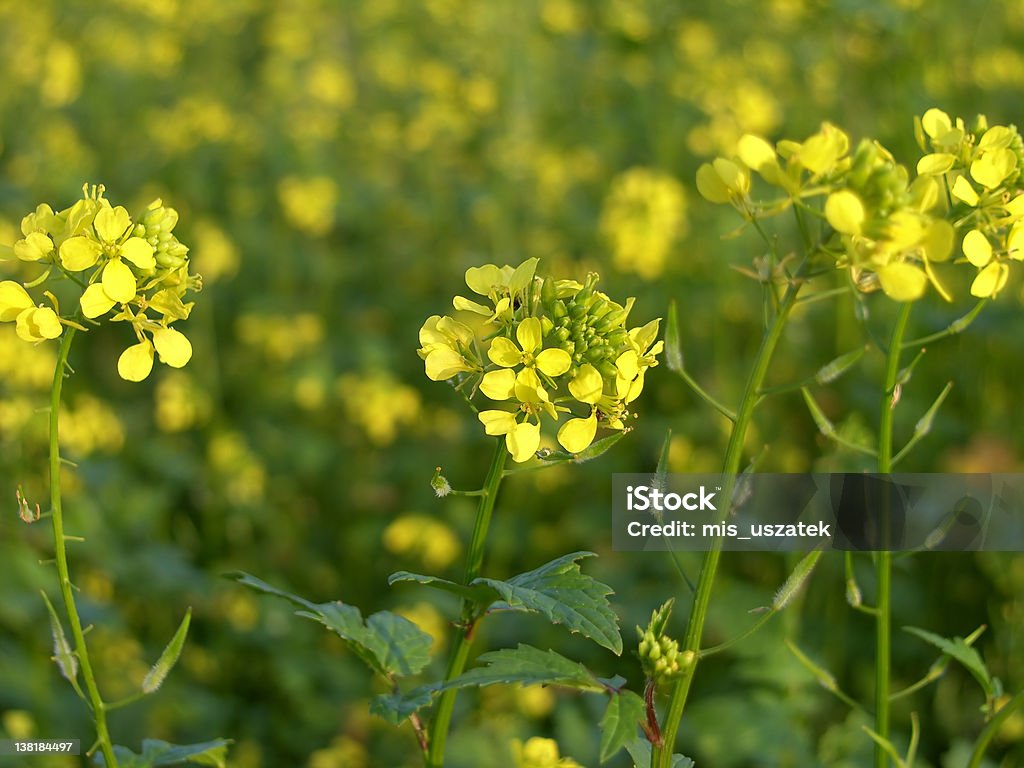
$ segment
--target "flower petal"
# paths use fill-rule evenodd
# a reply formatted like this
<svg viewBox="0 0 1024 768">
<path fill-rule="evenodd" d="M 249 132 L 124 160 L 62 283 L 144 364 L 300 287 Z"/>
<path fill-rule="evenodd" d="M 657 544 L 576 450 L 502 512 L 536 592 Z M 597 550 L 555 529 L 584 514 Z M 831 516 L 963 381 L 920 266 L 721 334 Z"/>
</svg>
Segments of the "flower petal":
<svg viewBox="0 0 1024 768">
<path fill-rule="evenodd" d="M 980 231 L 975 229 L 967 233 L 964 238 L 962 244 L 962 248 L 965 256 L 971 264 L 978 268 L 983 267 L 991 261 L 992 257 L 992 247 L 986 236 Z"/>
<path fill-rule="evenodd" d="M 549 376 L 554 377 L 562 375 L 571 367 L 572 361 L 571 356 L 564 350 L 556 348 L 544 350 L 537 355 L 536 360 L 536 366 L 544 373 Z"/>
<path fill-rule="evenodd" d="M 502 271 L 495 265 L 489 264 L 478 267 L 470 267 L 465 274 L 466 285 L 477 294 L 486 296 L 490 294 L 493 288 L 504 286 L 507 282 L 503 277 Z"/>
<path fill-rule="evenodd" d="M 541 323 L 539 319 L 535 317 L 528 317 L 521 322 L 516 332 L 516 336 L 523 351 L 529 353 L 533 353 L 541 349 L 543 336 Z"/>
<path fill-rule="evenodd" d="M 436 381 L 444 381 L 459 373 L 472 370 L 461 355 L 450 346 L 439 344 L 432 348 L 425 358 L 425 372 L 429 379 Z"/>
<path fill-rule="evenodd" d="M 116 302 L 108 296 L 104 290 L 102 285 L 97 283 L 88 286 L 80 298 L 80 306 L 85 317 L 93 319 L 106 313 L 113 307 Z"/>
<path fill-rule="evenodd" d="M 826 201 L 824 210 L 826 218 L 833 228 L 840 233 L 851 235 L 857 235 L 861 233 L 863 223 L 866 217 L 866 212 L 863 204 L 858 196 L 849 190 L 841 190 L 830 195 Z"/>
<path fill-rule="evenodd" d="M 1009 269 L 1007 265 L 999 262 L 992 262 L 980 271 L 973 282 L 971 288 L 971 295 L 980 298 L 993 297 L 1004 287 L 1008 277 Z"/>
<path fill-rule="evenodd" d="M 16 320 L 19 314 L 23 311 L 34 306 L 33 300 L 22 285 L 13 281 L 1 281 L 0 286 L 0 321 L 7 322 Z"/>
<path fill-rule="evenodd" d="M 506 338 L 502 337 L 498 337 L 493 340 L 488 351 L 488 356 L 492 362 L 505 368 L 511 368 L 519 364 L 523 361 L 523 353 L 517 348 L 513 342 Z"/>
<path fill-rule="evenodd" d="M 130 268 L 120 259 L 116 258 L 107 263 L 102 272 L 102 284 L 104 290 L 109 297 L 119 303 L 127 303 L 134 299 L 136 292 L 136 279 Z"/>
<path fill-rule="evenodd" d="M 535 404 L 548 401 L 549 397 L 534 369 L 530 368 L 525 368 L 516 375 L 514 387 L 514 393 L 516 398 L 521 402 Z"/>
<path fill-rule="evenodd" d="M 138 382 L 147 378 L 153 368 L 154 350 L 152 345 L 149 341 L 145 341 L 129 347 L 120 355 L 117 366 L 119 375 L 127 381 Z"/>
<path fill-rule="evenodd" d="M 24 310 L 17 316 L 16 333 L 22 339 L 29 342 L 38 342 L 59 337 L 63 329 L 55 312 L 50 307 L 34 307 Z"/>
<path fill-rule="evenodd" d="M 480 391 L 491 400 L 502 401 L 512 398 L 515 391 L 516 381 L 516 373 L 509 368 L 488 372 L 483 378 L 480 384 Z"/>
<path fill-rule="evenodd" d="M 122 205 L 115 208 L 104 207 L 95 215 L 94 226 L 97 234 L 103 242 L 112 243 L 118 240 L 125 232 L 131 224 L 130 218 L 126 210 Z"/>
<path fill-rule="evenodd" d="M 581 366 L 573 379 L 568 386 L 570 392 L 575 399 L 583 403 L 594 405 L 601 399 L 603 391 L 603 378 L 598 370 L 592 365 L 588 363 Z"/>
<path fill-rule="evenodd" d="M 615 364 L 620 376 L 628 380 L 632 380 L 639 372 L 639 357 L 636 351 L 632 350 L 627 350 L 618 357 Z"/>
<path fill-rule="evenodd" d="M 461 296 L 455 296 L 453 300 L 453 306 L 455 310 L 464 311 L 469 311 L 489 318 L 493 314 L 490 308 Z"/>
<path fill-rule="evenodd" d="M 32 232 L 23 239 L 14 243 L 13 250 L 19 260 L 33 262 L 38 261 L 45 257 L 54 250 L 54 245 L 48 236 L 40 232 Z"/>
<path fill-rule="evenodd" d="M 913 301 L 923 296 L 927 283 L 927 277 L 924 271 L 913 265 L 902 261 L 885 266 L 877 272 L 883 290 L 890 298 L 900 302 Z"/>
<path fill-rule="evenodd" d="M 506 446 L 514 461 L 518 463 L 525 462 L 534 456 L 540 445 L 540 428 L 538 424 L 524 423 L 518 425 L 506 435 Z"/>
<path fill-rule="evenodd" d="M 154 269 L 156 265 L 153 246 L 141 237 L 131 237 L 121 246 L 120 251 L 121 257 L 131 262 L 140 269 L 147 270 Z"/>
<path fill-rule="evenodd" d="M 77 236 L 66 239 L 60 246 L 59 253 L 61 263 L 65 269 L 75 272 L 84 270 L 93 266 L 98 260 L 102 250 L 99 244 L 82 236 Z"/>
<path fill-rule="evenodd" d="M 964 176 L 958 176 L 951 190 L 952 196 L 973 207 L 978 205 L 979 199 L 978 195 L 969 182 Z"/>
<path fill-rule="evenodd" d="M 508 434 L 516 428 L 517 424 L 514 413 L 498 410 L 487 410 L 478 413 L 478 418 L 484 426 L 486 434 L 495 436 Z"/>
<path fill-rule="evenodd" d="M 576 454 L 586 449 L 593 441 L 596 435 L 597 425 L 596 415 L 592 413 L 589 418 L 574 418 L 565 423 L 559 431 L 557 437 L 559 443 L 570 453 Z"/>
<path fill-rule="evenodd" d="M 180 368 L 187 364 L 192 355 L 192 348 L 191 344 L 186 336 L 173 328 L 161 328 L 153 332 L 153 342 L 162 362 L 174 368 Z"/>
</svg>

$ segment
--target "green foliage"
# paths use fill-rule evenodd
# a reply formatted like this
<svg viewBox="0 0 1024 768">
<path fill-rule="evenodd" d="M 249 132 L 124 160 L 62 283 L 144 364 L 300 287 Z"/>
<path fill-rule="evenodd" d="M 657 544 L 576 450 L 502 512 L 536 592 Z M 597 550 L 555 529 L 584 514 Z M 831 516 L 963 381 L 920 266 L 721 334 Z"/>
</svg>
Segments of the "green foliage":
<svg viewBox="0 0 1024 768">
<path fill-rule="evenodd" d="M 153 739 L 148 739 L 143 741 L 141 754 L 135 754 L 130 749 L 120 746 L 115 746 L 114 751 L 118 761 L 118 765 L 124 768 L 156 768 L 160 766 L 181 765 L 185 764 L 226 768 L 227 749 L 231 741 L 220 739 L 194 745 L 176 745 Z M 97 765 L 102 766 L 106 764 L 101 754 L 97 758 Z"/>
<path fill-rule="evenodd" d="M 364 620 L 358 608 L 339 601 L 317 604 L 267 584 L 259 579 L 243 572 L 229 575 L 251 589 L 285 599 L 305 609 L 296 612 L 296 614 L 319 622 L 348 642 L 354 653 L 372 669 L 385 677 L 414 675 L 429 663 L 430 637 L 409 620 L 388 611 L 374 613 Z"/>
</svg>

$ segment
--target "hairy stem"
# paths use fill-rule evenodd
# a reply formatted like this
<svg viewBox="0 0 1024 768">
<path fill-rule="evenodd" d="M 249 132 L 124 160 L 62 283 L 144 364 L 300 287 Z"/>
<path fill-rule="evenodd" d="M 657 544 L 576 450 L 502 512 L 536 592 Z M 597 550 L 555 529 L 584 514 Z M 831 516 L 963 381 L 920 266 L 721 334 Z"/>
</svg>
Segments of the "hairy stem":
<svg viewBox="0 0 1024 768">
<path fill-rule="evenodd" d="M 652 768 L 670 768 L 675 741 L 689 691 L 699 660 L 700 644 L 722 548 L 722 539 L 717 539 L 705 555 L 684 640 L 684 649 L 695 653 L 695 662 L 688 666 L 673 688 L 663 730 L 663 746 L 652 749 Z M 743 456 L 743 446 L 769 365 L 802 284 L 802 268 L 788 287 L 779 305 L 778 311 L 765 333 L 747 380 L 728 443 L 723 468 L 723 499 L 731 498 L 733 478 L 739 471 Z M 729 504 L 723 506 L 723 515 L 728 514 Z"/>
<path fill-rule="evenodd" d="M 892 552 L 887 549 L 876 553 L 875 564 L 877 588 L 875 612 L 876 626 L 876 639 L 875 732 L 881 739 L 888 740 L 890 729 L 891 604 Z M 878 472 L 891 473 L 893 462 L 893 428 L 895 408 L 898 400 L 897 379 L 903 342 L 912 306 L 912 302 L 905 302 L 901 306 L 887 351 L 885 376 L 880 407 L 880 416 L 878 436 Z M 881 744 L 876 742 L 874 753 L 874 764 L 876 768 L 887 768 L 890 764 L 890 758 Z M 887 535 L 888 527 L 887 515 L 883 515 L 883 535 Z"/>
<path fill-rule="evenodd" d="M 490 522 L 508 454 L 502 437 L 496 441 L 494 454 L 485 481 L 477 512 L 473 534 L 467 559 L 464 583 L 468 584 L 479 576 L 483 561 Z M 425 758 L 426 768 L 443 768 L 446 743 L 457 692 L 454 688 L 443 692 L 439 699 L 431 725 L 428 748 Z M 476 614 L 476 608 L 471 601 L 464 600 L 462 604 L 462 627 L 455 639 L 445 676 L 446 683 L 463 673 L 468 657 L 479 618 Z"/>
<path fill-rule="evenodd" d="M 106 722 L 107 705 L 102 698 L 97 685 L 88 652 L 85 637 L 75 601 L 72 583 L 69 572 L 66 543 L 69 538 L 64 531 L 60 479 L 59 418 L 62 388 L 68 356 L 76 329 L 68 327 L 65 332 L 59 348 L 51 391 L 49 421 L 49 472 L 50 476 L 51 518 L 55 548 L 55 556 L 61 594 L 75 644 L 75 654 L 80 665 L 97 733 L 97 742 L 108 768 L 116 768 L 117 764 Z"/>
</svg>

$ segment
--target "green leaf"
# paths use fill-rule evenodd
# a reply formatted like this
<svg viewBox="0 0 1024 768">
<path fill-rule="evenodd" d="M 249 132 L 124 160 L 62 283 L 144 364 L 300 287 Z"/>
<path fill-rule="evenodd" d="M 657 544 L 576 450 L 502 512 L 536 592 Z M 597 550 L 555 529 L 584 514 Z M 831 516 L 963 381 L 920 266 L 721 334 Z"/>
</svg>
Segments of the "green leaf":
<svg viewBox="0 0 1024 768">
<path fill-rule="evenodd" d="M 632 759 L 634 764 L 634 768 L 648 768 L 651 764 L 651 743 L 644 737 L 639 737 L 625 744 L 625 746 Z M 680 754 L 674 754 L 672 761 L 672 768 L 693 768 L 695 764 L 692 759 L 686 757 Z"/>
<path fill-rule="evenodd" d="M 364 622 L 358 608 L 339 602 L 319 604 L 314 611 L 298 611 L 298 615 L 319 621 L 361 651 L 360 657 L 377 671 L 386 676 L 394 675 L 403 676 L 416 674 L 429 663 L 429 651 L 432 644 L 432 638 L 407 619 L 388 611 L 376 612 Z"/>
<path fill-rule="evenodd" d="M 534 611 L 540 613 L 553 623 L 563 625 L 574 633 L 580 633 L 617 654 L 622 652 L 622 641 L 617 618 L 606 597 L 613 592 L 611 588 L 587 575 L 581 573 L 578 560 L 596 555 L 589 552 L 576 552 L 558 558 L 532 571 L 513 577 L 506 581 L 484 578 L 475 579 L 471 585 L 484 584 L 494 589 L 503 601 L 498 607 L 518 611 Z"/>
<path fill-rule="evenodd" d="M 52 637 L 54 645 L 54 655 L 53 659 L 57 664 L 63 676 L 73 683 L 77 679 L 78 661 L 67 640 L 61 623 L 54 609 L 45 592 L 41 591 L 42 596 L 47 608 L 50 620 Z"/>
<path fill-rule="evenodd" d="M 227 747 L 231 744 L 231 740 L 220 739 L 191 745 L 175 745 L 155 739 L 145 739 L 142 744 L 142 752 L 139 756 L 123 746 L 114 746 L 114 753 L 120 768 L 155 768 L 162 766 L 188 764 L 226 768 Z M 97 765 L 102 766 L 106 765 L 102 754 L 98 753 L 94 758 Z"/>
<path fill-rule="evenodd" d="M 378 695 L 371 701 L 370 712 L 382 718 L 393 725 L 399 725 L 413 713 L 430 704 L 436 691 L 436 686 L 420 686 L 404 693 L 398 692 L 390 694 Z"/>
<path fill-rule="evenodd" d="M 483 687 L 495 684 L 546 685 L 557 685 L 590 692 L 605 692 L 605 688 L 599 680 L 581 664 L 573 661 L 551 650 L 544 651 L 528 645 L 521 644 L 515 649 L 504 649 L 483 654 L 478 659 L 488 666 L 475 668 L 452 680 L 435 686 L 437 691 L 477 686 Z"/>
<path fill-rule="evenodd" d="M 143 693 L 149 694 L 155 692 L 161 685 L 175 665 L 180 655 L 189 629 L 191 613 L 190 607 L 171 640 L 165 648 L 155 665 L 145 677 L 142 684 Z"/>
<path fill-rule="evenodd" d="M 995 686 L 992 677 L 979 653 L 962 638 L 957 637 L 951 640 L 919 628 L 908 626 L 903 630 L 940 649 L 943 653 L 954 659 L 967 669 L 980 685 L 989 699 L 995 694 Z"/>
<path fill-rule="evenodd" d="M 493 601 L 493 594 L 491 589 L 484 587 L 472 587 L 436 577 L 403 571 L 398 571 L 390 576 L 388 580 L 389 585 L 401 582 L 412 582 L 450 593 L 474 603 L 485 605 Z"/>
<path fill-rule="evenodd" d="M 680 340 L 678 326 L 678 315 L 676 302 L 672 300 L 669 305 L 667 314 L 664 341 L 665 361 L 670 370 L 677 373 L 684 370 L 684 360 Z"/>
<path fill-rule="evenodd" d="M 638 725 L 646 716 L 646 706 L 642 698 L 631 691 L 622 691 L 616 694 L 612 694 L 600 724 L 602 735 L 600 747 L 600 762 L 605 762 L 617 753 L 628 742 L 636 738 Z"/>
<path fill-rule="evenodd" d="M 539 454 L 539 458 L 548 464 L 567 463 L 565 462 L 582 463 L 597 458 L 606 452 L 626 435 L 626 431 L 617 431 L 610 435 L 594 442 L 587 448 L 579 453 L 573 454 L 564 451 L 554 450 Z"/>
<path fill-rule="evenodd" d="M 285 599 L 305 609 L 296 614 L 318 621 L 339 634 L 345 640 L 360 659 L 374 670 L 386 677 L 416 674 L 429 663 L 429 652 L 433 639 L 409 620 L 387 611 L 375 613 L 364 622 L 359 609 L 339 601 L 318 604 L 279 589 L 243 572 L 235 572 L 227 576 L 255 590 Z"/>
<path fill-rule="evenodd" d="M 314 603 L 294 594 L 279 589 L 245 572 L 238 571 L 225 574 L 225 578 L 229 578 L 238 582 L 257 591 L 274 596 L 280 597 L 302 607 L 315 611 L 317 607 Z"/>
</svg>

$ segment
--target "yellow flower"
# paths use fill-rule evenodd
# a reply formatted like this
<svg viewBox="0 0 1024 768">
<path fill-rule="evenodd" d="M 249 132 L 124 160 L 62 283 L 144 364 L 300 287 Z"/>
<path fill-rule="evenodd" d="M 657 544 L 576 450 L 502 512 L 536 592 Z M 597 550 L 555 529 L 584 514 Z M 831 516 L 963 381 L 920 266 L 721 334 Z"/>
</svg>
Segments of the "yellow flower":
<svg viewBox="0 0 1024 768">
<path fill-rule="evenodd" d="M 466 358 L 471 353 L 470 346 L 474 338 L 472 330 L 467 326 L 447 316 L 434 315 L 427 319 L 419 332 L 420 348 L 417 353 L 424 360 L 426 374 L 431 380 L 440 381 L 449 379 L 460 373 L 478 370 L 479 366 Z"/>
<path fill-rule="evenodd" d="M 568 757 L 562 758 L 557 744 L 554 740 L 540 737 L 532 737 L 524 743 L 518 740 L 513 741 L 513 750 L 516 760 L 516 768 L 582 768 L 577 762 Z"/>
</svg>

